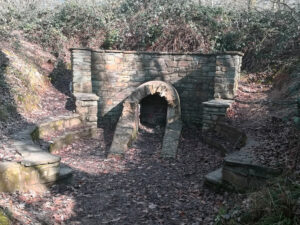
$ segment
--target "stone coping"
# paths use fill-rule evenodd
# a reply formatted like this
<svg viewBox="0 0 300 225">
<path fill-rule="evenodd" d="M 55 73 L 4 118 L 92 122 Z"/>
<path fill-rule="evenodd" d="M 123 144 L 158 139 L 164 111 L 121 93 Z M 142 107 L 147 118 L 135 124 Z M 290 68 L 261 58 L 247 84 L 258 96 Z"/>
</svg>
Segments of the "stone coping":
<svg viewBox="0 0 300 225">
<path fill-rule="evenodd" d="M 14 140 L 13 145 L 16 149 L 18 153 L 22 156 L 21 164 L 27 167 L 40 165 L 51 164 L 55 163 L 60 162 L 61 158 L 57 156 L 51 154 L 43 150 L 37 145 L 35 145 L 32 139 L 31 134 L 35 129 L 34 125 L 14 135 Z"/>
<path fill-rule="evenodd" d="M 212 107 L 229 107 L 234 101 L 232 100 L 218 99 L 214 99 L 209 101 L 203 102 L 201 103 L 205 106 Z"/>
<path fill-rule="evenodd" d="M 83 127 L 83 128 L 73 131 L 71 131 L 67 132 L 62 135 L 57 137 L 50 143 L 49 150 L 50 153 L 55 152 L 59 150 L 77 140 L 81 138 L 88 137 L 94 137 L 97 135 L 96 132 L 97 127 Z"/>
<path fill-rule="evenodd" d="M 49 152 L 43 149 L 38 145 L 34 143 L 34 139 L 33 132 L 43 127 L 46 129 L 51 131 L 51 124 L 56 126 L 60 120 L 70 120 L 69 123 L 70 126 L 73 119 L 78 119 L 78 114 L 71 115 L 63 115 L 58 117 L 51 121 L 48 121 L 54 118 L 49 118 L 36 125 L 31 125 L 12 135 L 12 145 L 21 156 L 20 160 L 0 162 L 0 192 L 12 192 L 17 191 L 26 192 L 28 191 L 43 192 L 47 190 L 46 186 L 48 186 L 62 179 L 70 178 L 72 175 L 72 169 L 63 165 L 60 163 L 61 159 L 59 156 L 53 155 Z M 95 133 L 89 130 L 88 135 L 92 135 Z"/>
<path fill-rule="evenodd" d="M 73 93 L 73 94 L 76 99 L 76 100 L 87 101 L 98 101 L 99 99 L 99 98 L 96 94 L 92 93 L 81 93 L 77 92 L 79 93 Z"/>
<path fill-rule="evenodd" d="M 38 137 L 34 137 L 33 133 L 38 129 L 44 128 L 51 132 L 51 123 L 56 124 L 56 122 L 60 122 L 62 120 L 68 120 L 80 117 L 77 113 L 72 115 L 62 115 L 55 118 L 49 118 L 45 120 L 37 125 L 30 126 L 23 130 L 13 135 L 14 140 L 12 145 L 16 148 L 17 152 L 22 156 L 21 164 L 27 167 L 34 166 L 57 163 L 60 162 L 61 158 L 43 150 L 39 146 L 35 144 L 33 140 L 36 138 L 40 138 L 40 134 Z"/>
<path fill-rule="evenodd" d="M 141 54 L 160 55 L 194 55 L 205 56 L 224 55 L 233 55 L 244 56 L 244 53 L 237 51 L 230 51 L 220 52 L 210 53 L 192 52 L 169 52 L 143 51 L 136 51 L 118 50 L 97 50 L 89 48 L 71 48 L 69 49 L 70 51 L 75 50 L 82 50 L 94 52 L 105 53 L 114 53 L 133 54 Z"/>
</svg>

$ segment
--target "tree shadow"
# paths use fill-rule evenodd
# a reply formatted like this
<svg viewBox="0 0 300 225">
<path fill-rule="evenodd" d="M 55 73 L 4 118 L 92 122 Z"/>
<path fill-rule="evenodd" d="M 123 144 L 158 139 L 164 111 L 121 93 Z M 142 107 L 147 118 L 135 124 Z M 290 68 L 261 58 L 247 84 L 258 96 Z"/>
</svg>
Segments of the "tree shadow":
<svg viewBox="0 0 300 225">
<path fill-rule="evenodd" d="M 103 108 L 104 108 L 103 104 L 106 104 L 107 99 L 101 96 L 102 91 L 107 92 L 107 88 L 103 86 L 105 84 L 93 85 L 93 92 L 99 95 L 98 114 L 98 126 L 103 126 L 103 124 L 108 124 L 114 129 L 123 109 L 123 102 L 137 87 L 146 82 L 156 80 L 163 81 L 172 84 L 177 91 L 181 100 L 181 107 L 182 119 L 185 124 L 191 127 L 201 126 L 202 122 L 201 116 L 202 114 L 202 102 L 210 100 L 214 98 L 214 76 L 209 75 L 209 71 L 204 71 L 202 65 L 196 64 L 197 60 L 202 60 L 203 62 L 204 57 L 195 55 L 194 56 L 191 68 L 183 66 L 179 67 L 177 64 L 179 59 L 175 59 L 175 54 L 170 57 L 174 58 L 172 62 L 176 67 L 169 71 L 162 64 L 162 60 L 166 56 L 158 54 L 150 53 L 150 55 L 146 54 L 138 54 L 136 61 L 140 67 L 136 72 L 136 74 L 130 78 L 131 86 L 122 88 L 117 92 L 121 94 L 128 93 L 123 99 L 122 101 L 117 102 L 113 99 L 113 104 L 107 112 L 104 112 Z M 99 82 L 98 74 L 92 73 L 92 82 Z M 110 131 L 106 139 L 109 146 L 112 140 Z M 211 63 L 213 57 L 207 57 L 206 64 Z M 100 75 L 101 79 L 109 79 L 106 74 Z M 106 134 L 106 129 L 103 130 Z M 182 57 L 186 57 L 184 54 Z"/>
<path fill-rule="evenodd" d="M 49 76 L 51 80 L 51 84 L 60 92 L 68 96 L 68 98 L 65 106 L 67 110 L 72 111 L 74 111 L 76 107 L 75 106 L 75 100 L 72 94 L 72 72 L 71 68 L 68 68 L 66 64 L 62 59 L 58 59 L 58 60 L 55 67 Z"/>
<path fill-rule="evenodd" d="M 206 202 L 209 198 L 215 205 L 217 201 L 214 193 L 203 187 L 203 174 L 219 166 L 222 160 L 218 152 L 198 143 L 198 137 L 200 130 L 194 130 L 184 127 L 183 138 L 180 144 L 180 157 L 176 160 L 163 160 L 158 157 L 161 146 L 161 139 L 159 133 L 146 133 L 140 136 L 127 153 L 124 160 L 106 159 L 104 148 L 84 149 L 75 153 L 69 152 L 76 161 L 73 168 L 74 172 L 72 184 L 61 184 L 50 187 L 51 196 L 64 196 L 74 200 L 72 216 L 64 221 L 65 224 L 179 224 L 183 222 L 188 224 L 195 223 L 200 219 L 213 214 L 213 206 L 208 206 L 211 212 L 206 212 L 200 209 L 206 207 Z M 32 211 L 32 207 L 41 213 L 48 199 L 25 206 Z M 53 224 L 58 223 L 51 218 L 36 218 L 41 222 Z M 85 143 L 97 141 L 89 138 Z M 56 207 L 62 207 L 63 201 Z"/>
<path fill-rule="evenodd" d="M 9 68 L 9 59 L 4 52 L 0 50 L 0 126 L 1 130 L 0 134 L 4 135 L 8 135 L 15 131 L 18 127 L 28 123 L 21 115 L 18 111 L 17 108 L 15 99 L 13 94 L 12 91 L 11 85 L 7 82 L 7 78 L 5 74 Z"/>
</svg>

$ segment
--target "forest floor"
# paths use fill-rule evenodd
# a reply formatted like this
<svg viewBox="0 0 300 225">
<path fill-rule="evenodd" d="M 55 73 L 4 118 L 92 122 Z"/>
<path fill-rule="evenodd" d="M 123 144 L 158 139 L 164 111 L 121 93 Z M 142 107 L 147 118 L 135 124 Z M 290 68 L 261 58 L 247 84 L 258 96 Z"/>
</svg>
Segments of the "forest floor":
<svg viewBox="0 0 300 225">
<path fill-rule="evenodd" d="M 213 224 L 214 217 L 222 207 L 231 208 L 241 196 L 234 194 L 218 194 L 203 186 L 203 179 L 204 175 L 220 166 L 223 161 L 220 153 L 199 142 L 200 131 L 193 129 L 184 129 L 182 134 L 178 159 L 168 161 L 160 159 L 159 154 L 163 132 L 145 128 L 140 130 L 140 134 L 137 140 L 126 153 L 124 160 L 110 159 L 105 158 L 106 144 L 104 138 L 100 143 L 98 138 L 78 141 L 61 150 L 58 155 L 62 157 L 62 162 L 72 167 L 74 171 L 72 184 L 62 184 L 51 187 L 48 192 L 42 195 L 31 193 L 23 194 L 19 193 L 7 194 L 1 194 L 0 206 L 8 207 L 20 224 L 150 224 Z M 106 130 L 107 142 L 112 136 L 112 131 Z"/>
<path fill-rule="evenodd" d="M 177 160 L 163 160 L 159 157 L 164 129 L 141 127 L 137 139 L 126 153 L 124 159 L 105 158 L 106 152 L 112 139 L 113 133 L 112 129 L 99 129 L 99 137 L 95 139 L 78 140 L 55 154 L 62 156 L 62 162 L 74 170 L 72 184 L 53 185 L 45 194 L 27 193 L 0 193 L 0 207 L 9 210 L 15 219 L 14 224 L 157 224 L 214 224 L 215 217 L 225 208 L 238 211 L 238 203 L 242 203 L 246 196 L 234 193 L 217 193 L 207 188 L 204 184 L 204 175 L 221 166 L 223 158 L 219 151 L 211 148 L 201 142 L 201 132 L 199 128 L 184 128 L 182 133 Z M 228 119 L 231 124 L 241 129 L 261 142 L 258 148 L 254 150 L 263 163 L 272 165 L 272 162 L 280 162 L 278 166 L 296 167 L 297 137 L 289 121 L 284 121 L 280 110 L 284 107 L 270 103 L 270 86 L 256 84 L 242 81 L 239 88 L 236 100 L 228 115 Z M 56 111 L 66 113 L 63 108 L 66 104 L 67 98 L 60 98 L 51 109 L 47 109 L 45 103 L 45 112 L 29 120 L 32 124 L 47 116 L 47 112 L 52 115 Z M 15 130 L 10 125 L 9 132 L 4 132 L 0 142 L 4 146 L 9 144 L 9 134 Z M 5 148 L 0 148 L 0 154 L 5 154 Z M 21 128 L 24 124 L 16 128 Z"/>
</svg>

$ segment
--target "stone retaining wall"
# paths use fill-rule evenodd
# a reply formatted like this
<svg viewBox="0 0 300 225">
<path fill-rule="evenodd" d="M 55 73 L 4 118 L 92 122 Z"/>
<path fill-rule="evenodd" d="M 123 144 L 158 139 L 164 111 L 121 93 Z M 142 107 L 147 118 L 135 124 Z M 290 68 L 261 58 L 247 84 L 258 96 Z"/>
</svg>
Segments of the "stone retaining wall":
<svg viewBox="0 0 300 225">
<path fill-rule="evenodd" d="M 147 81 L 158 80 L 170 83 L 175 87 L 181 100 L 182 120 L 186 123 L 191 123 L 200 124 L 202 121 L 202 102 L 215 98 L 233 99 L 237 85 L 237 81 L 240 75 L 240 70 L 242 54 L 237 52 L 231 52 L 216 54 L 194 54 L 151 52 L 115 51 L 96 51 L 89 49 L 72 49 L 73 87 L 74 93 L 94 93 L 99 96 L 98 109 L 98 122 L 116 123 L 121 114 L 123 101 L 139 86 Z"/>
</svg>

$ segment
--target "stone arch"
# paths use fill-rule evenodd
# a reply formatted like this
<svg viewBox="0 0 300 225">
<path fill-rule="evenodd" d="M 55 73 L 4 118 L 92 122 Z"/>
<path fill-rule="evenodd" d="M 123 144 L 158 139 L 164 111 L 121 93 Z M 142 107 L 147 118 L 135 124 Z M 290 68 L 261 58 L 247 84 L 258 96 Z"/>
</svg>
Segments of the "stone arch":
<svg viewBox="0 0 300 225">
<path fill-rule="evenodd" d="M 157 94 L 162 97 L 166 99 L 168 105 L 165 131 L 163 140 L 162 155 L 164 157 L 176 157 L 177 149 L 182 126 L 181 120 L 181 116 L 180 99 L 178 94 L 176 90 L 172 85 L 162 81 L 150 81 L 141 85 L 133 91 L 131 95 L 126 98 L 123 104 L 123 110 L 115 131 L 113 141 L 111 147 L 109 151 L 109 155 L 113 155 L 117 154 L 122 155 L 124 152 L 136 137 L 138 132 L 139 117 L 138 106 L 141 100 L 147 96 Z"/>
</svg>

